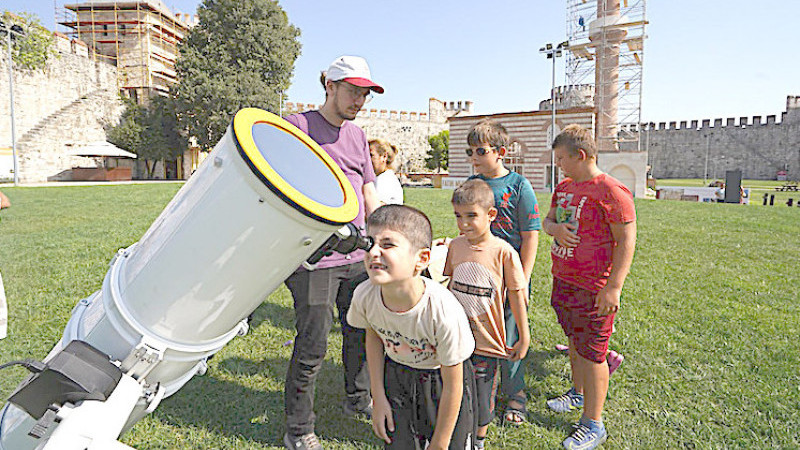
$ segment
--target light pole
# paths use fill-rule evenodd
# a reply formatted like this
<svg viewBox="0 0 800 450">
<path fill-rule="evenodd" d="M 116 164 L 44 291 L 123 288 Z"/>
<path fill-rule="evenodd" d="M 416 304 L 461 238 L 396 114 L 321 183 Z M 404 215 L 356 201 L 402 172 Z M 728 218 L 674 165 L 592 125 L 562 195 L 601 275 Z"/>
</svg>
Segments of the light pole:
<svg viewBox="0 0 800 450">
<path fill-rule="evenodd" d="M 0 34 L 6 34 L 8 54 L 8 71 L 9 83 L 11 132 L 12 146 L 13 170 L 13 182 L 16 187 L 18 184 L 18 162 L 16 145 L 15 126 L 14 97 L 13 74 L 12 41 L 12 33 L 16 33 L 21 34 L 22 30 L 18 25 L 11 26 L 0 20 Z"/>
<path fill-rule="evenodd" d="M 548 144 L 551 148 L 550 175 L 550 193 L 554 192 L 556 182 L 555 163 L 554 149 L 552 147 L 552 143 L 556 135 L 556 113 L 555 84 L 555 79 L 556 57 L 562 56 L 562 51 L 569 47 L 569 41 L 563 41 L 555 46 L 551 43 L 547 43 L 544 47 L 540 48 L 539 52 L 545 54 L 547 58 L 552 60 L 552 75 L 551 98 L 551 121 L 550 136 L 548 136 Z"/>
</svg>

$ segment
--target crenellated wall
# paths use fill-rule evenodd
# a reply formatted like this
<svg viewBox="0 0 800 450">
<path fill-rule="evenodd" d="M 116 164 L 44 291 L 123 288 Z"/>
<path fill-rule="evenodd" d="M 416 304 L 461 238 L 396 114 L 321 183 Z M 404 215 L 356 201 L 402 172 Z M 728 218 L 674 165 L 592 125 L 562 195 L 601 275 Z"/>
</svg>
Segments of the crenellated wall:
<svg viewBox="0 0 800 450">
<path fill-rule="evenodd" d="M 446 102 L 430 97 L 428 112 L 422 112 L 369 108 L 363 108 L 353 122 L 364 129 L 368 139 L 382 138 L 398 147 L 399 151 L 395 161 L 395 167 L 404 172 L 421 171 L 424 167 L 424 161 L 430 148 L 427 138 L 449 128 L 447 121 L 449 117 L 473 113 L 473 101 L 452 101 Z M 323 105 L 290 102 L 285 104 L 284 114 L 292 114 L 317 109 Z"/>
<path fill-rule="evenodd" d="M 551 96 L 554 96 L 557 109 L 566 109 L 582 107 L 594 107 L 594 96 L 595 90 L 593 84 L 584 84 L 586 85 L 564 86 L 556 86 L 551 92 Z M 540 102 L 539 106 L 539 110 L 544 111 L 551 111 L 552 98 L 548 98 Z"/>
<path fill-rule="evenodd" d="M 723 178 L 726 170 L 740 169 L 745 179 L 775 179 L 778 171 L 787 171 L 788 179 L 800 180 L 800 96 L 788 96 L 786 106 L 778 121 L 776 115 L 731 118 L 721 119 L 689 120 L 644 124 L 642 128 L 642 148 L 648 151 L 648 162 L 655 178 Z"/>
</svg>

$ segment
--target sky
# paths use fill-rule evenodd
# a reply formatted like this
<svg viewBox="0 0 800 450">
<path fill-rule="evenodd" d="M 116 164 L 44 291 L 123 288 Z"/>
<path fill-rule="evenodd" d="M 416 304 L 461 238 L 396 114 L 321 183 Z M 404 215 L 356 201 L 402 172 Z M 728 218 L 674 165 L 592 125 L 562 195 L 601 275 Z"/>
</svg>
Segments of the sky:
<svg viewBox="0 0 800 450">
<path fill-rule="evenodd" d="M 302 53 L 296 63 L 288 101 L 320 104 L 325 98 L 318 81 L 319 73 L 337 57 L 344 54 L 364 56 L 369 62 L 374 80 L 386 87 L 385 95 L 376 95 L 369 108 L 427 112 L 428 97 L 447 101 L 472 100 L 477 114 L 536 110 L 540 101 L 550 97 L 552 62 L 537 51 L 546 43 L 566 40 L 566 0 L 340 0 L 336 2 L 316 0 L 279 0 L 291 23 L 301 30 Z M 800 95 L 800 61 L 796 47 L 798 40 L 796 17 L 800 17 L 800 0 L 763 0 L 759 2 L 736 0 L 650 0 L 647 4 L 641 118 L 644 123 L 779 114 L 785 110 L 787 95 Z M 62 6 L 65 0 L 0 0 L 0 9 L 35 13 L 46 27 L 54 29 L 54 5 Z M 162 0 L 175 12 L 194 13 L 200 0 Z M 557 59 L 556 85 L 565 84 L 564 58 Z"/>
</svg>

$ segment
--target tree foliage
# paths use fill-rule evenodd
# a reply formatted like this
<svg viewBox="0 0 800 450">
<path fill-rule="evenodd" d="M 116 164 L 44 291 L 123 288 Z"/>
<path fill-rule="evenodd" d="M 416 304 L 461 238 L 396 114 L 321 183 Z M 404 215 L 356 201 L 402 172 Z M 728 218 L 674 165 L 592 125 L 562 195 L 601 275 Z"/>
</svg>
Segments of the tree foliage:
<svg viewBox="0 0 800 450">
<path fill-rule="evenodd" d="M 126 108 L 118 125 L 107 132 L 108 141 L 119 147 L 134 153 L 145 162 L 148 178 L 152 178 L 156 162 L 160 160 L 175 161 L 188 147 L 188 141 L 181 130 L 177 117 L 175 102 L 172 98 L 155 96 L 146 107 L 126 99 Z"/>
<path fill-rule="evenodd" d="M 16 14 L 5 11 L 0 19 L 0 35 L 2 39 L 0 43 L 3 53 L 7 52 L 7 40 L 6 34 L 8 29 L 11 28 L 12 46 L 12 55 L 15 65 L 26 69 L 33 70 L 44 68 L 49 58 L 55 55 L 54 40 L 52 33 L 41 25 L 38 18 L 34 15 L 26 13 Z"/>
<path fill-rule="evenodd" d="M 117 125 L 107 130 L 107 140 L 111 143 L 123 149 L 138 154 L 143 149 L 145 136 L 144 135 L 145 124 L 144 117 L 146 113 L 146 109 L 142 106 L 129 99 L 123 99 L 126 107 L 121 116 L 120 121 Z"/>
<path fill-rule="evenodd" d="M 430 148 L 425 159 L 426 167 L 430 169 L 434 169 L 439 173 L 442 169 L 447 170 L 449 159 L 449 130 L 445 130 L 428 138 Z"/>
<path fill-rule="evenodd" d="M 233 116 L 240 108 L 257 107 L 275 112 L 279 110 L 282 93 L 288 89 L 295 61 L 300 52 L 299 29 L 290 24 L 285 13 L 275 0 L 205 0 L 198 10 L 199 24 L 192 29 L 180 47 L 180 56 L 176 64 L 179 80 L 176 92 L 178 111 L 181 122 L 202 148 L 211 148 L 221 137 Z"/>
</svg>

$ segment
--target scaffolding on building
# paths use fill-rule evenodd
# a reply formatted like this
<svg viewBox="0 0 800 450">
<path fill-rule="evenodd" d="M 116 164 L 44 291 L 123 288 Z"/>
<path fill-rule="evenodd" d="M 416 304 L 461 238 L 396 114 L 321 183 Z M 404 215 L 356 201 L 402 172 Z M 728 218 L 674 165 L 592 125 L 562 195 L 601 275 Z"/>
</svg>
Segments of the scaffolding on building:
<svg viewBox="0 0 800 450">
<path fill-rule="evenodd" d="M 91 0 L 79 3 L 55 5 L 56 21 L 63 33 L 86 44 L 92 56 L 116 65 L 118 76 L 118 87 L 135 101 L 144 104 L 151 95 L 165 95 L 177 81 L 175 64 L 178 54 L 178 45 L 196 22 L 196 17 L 185 14 L 174 14 L 159 0 Z"/>
<path fill-rule="evenodd" d="M 568 86 L 594 85 L 594 104 L 597 115 L 595 132 L 600 150 L 640 150 L 639 127 L 641 111 L 642 76 L 644 57 L 644 46 L 646 19 L 646 0 L 567 0 L 567 33 L 569 44 L 566 61 L 566 78 Z M 598 21 L 598 9 L 601 15 Z"/>
</svg>

